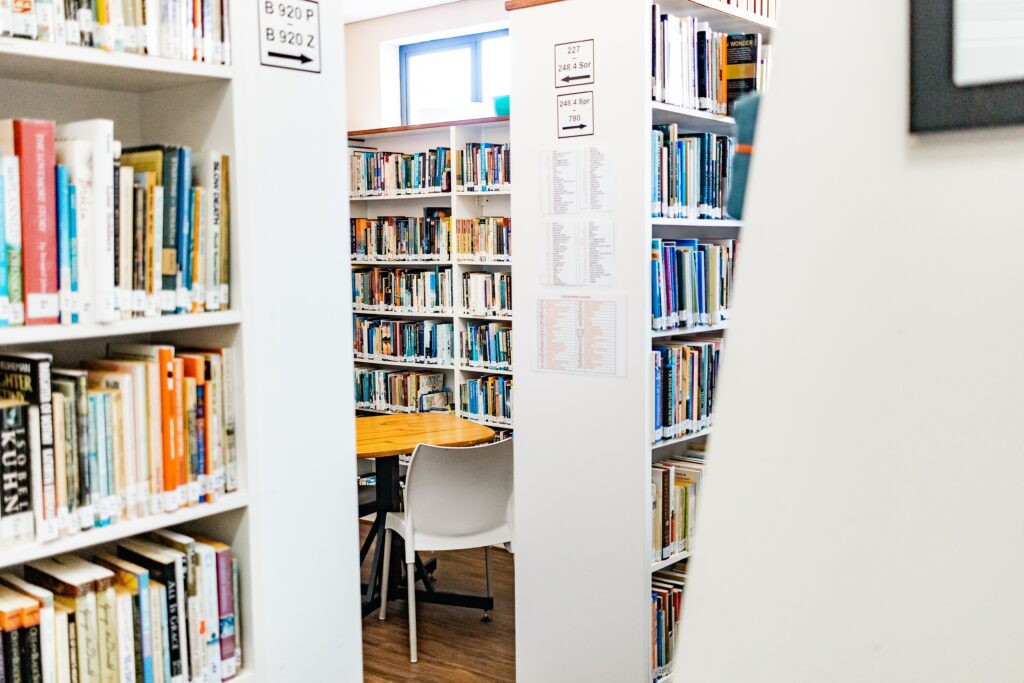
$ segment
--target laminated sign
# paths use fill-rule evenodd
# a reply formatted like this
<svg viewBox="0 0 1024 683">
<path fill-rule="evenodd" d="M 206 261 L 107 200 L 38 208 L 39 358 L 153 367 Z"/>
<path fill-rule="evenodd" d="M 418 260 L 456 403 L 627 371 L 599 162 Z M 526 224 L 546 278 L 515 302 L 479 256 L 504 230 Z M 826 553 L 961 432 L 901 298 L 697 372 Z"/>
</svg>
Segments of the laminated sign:
<svg viewBox="0 0 1024 683">
<path fill-rule="evenodd" d="M 260 60 L 262 65 L 319 73 L 321 60 L 320 45 L 319 4 L 313 0 L 256 0 L 259 4 L 260 42 Z"/>
</svg>

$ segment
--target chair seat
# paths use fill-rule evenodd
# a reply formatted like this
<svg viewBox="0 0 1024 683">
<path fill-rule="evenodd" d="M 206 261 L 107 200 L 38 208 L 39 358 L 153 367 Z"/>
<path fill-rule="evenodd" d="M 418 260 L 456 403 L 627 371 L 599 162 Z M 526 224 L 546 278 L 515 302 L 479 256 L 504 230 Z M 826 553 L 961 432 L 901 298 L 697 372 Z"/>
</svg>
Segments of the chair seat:
<svg viewBox="0 0 1024 683">
<path fill-rule="evenodd" d="M 512 540 L 512 534 L 508 524 L 502 524 L 494 528 L 484 529 L 472 534 L 448 535 L 426 533 L 422 530 L 418 530 L 414 536 L 413 543 L 407 543 L 407 554 L 422 551 L 439 551 L 471 549 L 503 544 L 510 545 Z M 385 521 L 385 528 L 390 529 L 408 541 L 406 513 L 402 512 L 389 512 Z"/>
</svg>

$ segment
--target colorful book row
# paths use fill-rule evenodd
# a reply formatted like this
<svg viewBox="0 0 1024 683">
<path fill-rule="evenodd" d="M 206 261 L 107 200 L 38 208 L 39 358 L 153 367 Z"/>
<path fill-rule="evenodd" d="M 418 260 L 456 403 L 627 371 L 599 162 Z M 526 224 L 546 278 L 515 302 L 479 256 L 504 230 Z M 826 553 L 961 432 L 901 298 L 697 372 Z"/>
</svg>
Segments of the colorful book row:
<svg viewBox="0 0 1024 683">
<path fill-rule="evenodd" d="M 400 320 L 376 318 L 362 315 L 353 315 L 353 341 L 355 355 L 357 359 L 440 365 L 452 365 L 454 356 L 454 340 L 453 323 L 430 320 Z"/>
<path fill-rule="evenodd" d="M 507 217 L 483 217 L 479 218 L 458 219 L 456 223 L 452 249 L 460 260 L 469 257 L 477 260 L 496 261 L 511 261 L 511 219 Z"/>
<path fill-rule="evenodd" d="M 511 178 L 511 153 L 509 144 L 489 143 L 466 143 L 464 150 L 455 150 L 456 187 L 457 191 L 474 191 L 478 192 L 510 190 Z"/>
<path fill-rule="evenodd" d="M 685 552 L 692 552 L 696 517 L 697 502 L 704 468 L 704 460 L 685 455 L 666 459 L 654 464 L 651 471 L 652 497 L 652 563 L 668 559 L 673 555 Z"/>
<path fill-rule="evenodd" d="M 452 308 L 452 268 L 439 268 L 414 270 L 399 268 L 354 268 L 352 274 L 353 309 L 365 311 L 431 314 L 451 312 Z"/>
<path fill-rule="evenodd" d="M 177 681 L 223 682 L 234 679 L 242 667 L 239 578 L 239 564 L 228 544 L 205 537 L 164 530 L 118 542 L 115 547 L 86 557 L 62 555 L 27 563 L 20 574 L 0 573 L 0 679 L 20 683 L 173 683 Z"/>
<path fill-rule="evenodd" d="M 383 216 L 375 218 L 351 218 L 351 252 L 354 261 L 449 261 L 451 257 L 450 249 L 451 217 L 443 215 L 420 217 Z"/>
<path fill-rule="evenodd" d="M 462 313 L 471 316 L 512 316 L 512 285 L 511 272 L 505 272 L 468 272 L 462 274 Z"/>
<path fill-rule="evenodd" d="M 510 370 L 512 366 L 512 325 L 508 322 L 467 322 L 465 329 L 460 331 L 461 360 L 467 367 L 485 370 Z"/>
<path fill-rule="evenodd" d="M 424 412 L 448 409 L 452 401 L 452 392 L 445 387 L 445 379 L 443 373 L 415 371 L 400 371 L 358 366 L 354 368 L 356 408 L 390 412 Z"/>
<path fill-rule="evenodd" d="M 52 540 L 127 521 L 213 501 L 238 488 L 235 422 L 233 357 L 230 349 L 178 350 L 168 345 L 110 343 L 107 358 L 83 361 L 81 369 L 53 369 L 51 354 L 36 352 L 0 354 L 0 441 L 4 445 L 0 472 L 6 484 L 0 492 L 0 536 L 4 547 Z"/>
<path fill-rule="evenodd" d="M 725 210 L 725 202 L 731 186 L 735 145 L 735 139 L 708 133 L 679 133 L 677 124 L 654 126 L 651 136 L 652 165 L 651 170 L 652 186 L 651 217 L 694 219 L 721 219 L 729 217 Z"/>
<path fill-rule="evenodd" d="M 128 318 L 227 310 L 230 297 L 230 226 L 228 157 L 217 152 L 194 153 L 185 146 L 152 146 L 121 150 L 111 120 L 97 119 L 57 125 L 53 121 L 18 119 L 0 121 L 0 189 L 4 209 L 0 216 L 0 325 L 105 323 Z"/>
<path fill-rule="evenodd" d="M 231 44 L 229 0 L 6 0 L 0 3 L 0 37 L 9 36 L 56 44 L 92 47 L 111 52 L 124 52 L 172 59 L 219 64 L 230 64 Z"/>
<path fill-rule="evenodd" d="M 721 338 L 686 342 L 667 342 L 656 344 L 652 350 L 654 399 L 654 422 L 652 426 L 652 443 L 667 440 L 702 431 L 711 427 L 718 368 L 722 343 Z"/>
<path fill-rule="evenodd" d="M 350 160 L 351 197 L 364 197 L 451 192 L 451 152 L 449 147 L 438 147 L 422 152 L 411 153 L 352 150 Z"/>
<path fill-rule="evenodd" d="M 686 563 L 682 562 L 652 574 L 651 595 L 651 657 L 652 665 L 651 680 L 657 682 L 671 670 L 678 649 L 687 568 Z"/>
<path fill-rule="evenodd" d="M 732 114 L 735 100 L 750 92 L 759 92 L 766 89 L 771 65 L 771 50 L 759 33 L 731 34 L 714 31 L 709 24 L 691 16 L 679 16 L 662 12 L 656 3 L 653 10 L 653 25 L 652 96 L 655 101 L 720 115 Z"/>
<path fill-rule="evenodd" d="M 731 305 L 736 252 L 738 240 L 720 240 L 704 242 L 693 239 L 666 240 L 652 239 L 652 330 L 690 329 L 719 325 L 728 320 Z"/>
<path fill-rule="evenodd" d="M 470 418 L 485 419 L 492 421 L 512 425 L 512 400 L 513 378 L 504 376 L 484 376 L 466 380 L 460 387 L 460 408 L 463 415 Z"/>
</svg>

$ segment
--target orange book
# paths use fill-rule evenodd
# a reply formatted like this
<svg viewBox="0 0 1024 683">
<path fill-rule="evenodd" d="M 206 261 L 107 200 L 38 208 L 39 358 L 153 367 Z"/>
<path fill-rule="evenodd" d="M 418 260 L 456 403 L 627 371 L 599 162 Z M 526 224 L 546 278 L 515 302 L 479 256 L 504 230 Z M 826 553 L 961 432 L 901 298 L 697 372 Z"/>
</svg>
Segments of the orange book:
<svg viewBox="0 0 1024 683">
<path fill-rule="evenodd" d="M 175 428 L 175 450 L 177 478 L 178 498 L 180 504 L 187 505 L 189 500 L 188 490 L 189 478 L 189 467 L 185 433 L 185 406 L 183 386 L 184 372 L 184 364 L 181 358 L 176 357 L 173 359 L 174 393 L 173 400 L 175 408 L 174 412 Z"/>
<path fill-rule="evenodd" d="M 207 373 L 205 356 L 197 354 L 182 354 L 178 356 L 184 363 L 184 376 L 195 380 L 196 387 L 203 387 L 203 403 L 201 408 L 202 425 L 197 434 L 197 439 L 202 442 L 201 451 L 204 455 L 201 472 L 194 473 L 200 484 L 199 502 L 209 502 L 213 499 L 207 495 L 207 488 L 206 484 L 211 473 L 210 445 L 206 423 L 210 415 L 210 397 L 206 390 L 206 377 Z M 197 405 L 197 414 L 200 409 Z"/>
<path fill-rule="evenodd" d="M 161 448 L 163 456 L 163 475 L 164 511 L 172 511 L 182 503 L 178 493 L 181 484 L 179 458 L 183 450 L 177 446 L 181 441 L 179 408 L 177 387 L 180 382 L 180 372 L 176 376 L 174 364 L 174 347 L 169 345 L 155 345 L 124 343 L 113 343 L 108 346 L 108 356 L 114 358 L 156 361 L 160 376 L 160 402 Z"/>
</svg>

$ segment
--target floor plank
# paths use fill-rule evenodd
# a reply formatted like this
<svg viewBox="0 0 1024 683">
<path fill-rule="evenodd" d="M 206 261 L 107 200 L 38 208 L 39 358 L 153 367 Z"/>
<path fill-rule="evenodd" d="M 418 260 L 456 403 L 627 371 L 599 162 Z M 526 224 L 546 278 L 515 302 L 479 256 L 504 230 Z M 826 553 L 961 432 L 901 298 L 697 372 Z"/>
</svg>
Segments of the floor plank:
<svg viewBox="0 0 1024 683">
<path fill-rule="evenodd" d="M 465 683 L 481 681 L 515 682 L 514 643 L 514 580 L 512 555 L 500 549 L 492 549 L 492 583 L 495 605 L 490 624 L 481 622 L 482 611 L 422 603 L 417 603 L 418 645 L 418 663 L 409 663 L 407 607 L 405 600 L 390 601 L 386 621 L 380 621 L 376 611 L 363 620 L 364 680 L 368 683 L 390 683 L 398 681 Z M 452 551 L 435 554 L 424 553 L 423 558 L 438 557 L 435 586 L 437 590 L 481 594 L 485 593 L 484 550 L 476 549 L 467 551 Z M 369 524 L 364 522 L 361 526 L 361 539 L 368 532 Z M 363 581 L 368 570 L 363 566 Z"/>
</svg>

